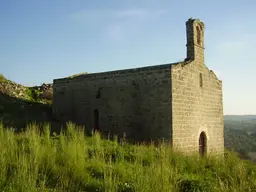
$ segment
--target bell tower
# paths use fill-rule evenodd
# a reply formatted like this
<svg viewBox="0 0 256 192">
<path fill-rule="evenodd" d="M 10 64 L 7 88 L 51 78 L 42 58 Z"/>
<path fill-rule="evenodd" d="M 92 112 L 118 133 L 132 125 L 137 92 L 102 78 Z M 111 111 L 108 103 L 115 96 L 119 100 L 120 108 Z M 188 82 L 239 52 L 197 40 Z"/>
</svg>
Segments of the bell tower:
<svg viewBox="0 0 256 192">
<path fill-rule="evenodd" d="M 187 56 L 186 60 L 196 60 L 198 63 L 203 64 L 204 64 L 204 23 L 202 22 L 198 19 L 194 19 L 190 18 L 186 23 L 186 27 L 187 45 Z"/>
</svg>

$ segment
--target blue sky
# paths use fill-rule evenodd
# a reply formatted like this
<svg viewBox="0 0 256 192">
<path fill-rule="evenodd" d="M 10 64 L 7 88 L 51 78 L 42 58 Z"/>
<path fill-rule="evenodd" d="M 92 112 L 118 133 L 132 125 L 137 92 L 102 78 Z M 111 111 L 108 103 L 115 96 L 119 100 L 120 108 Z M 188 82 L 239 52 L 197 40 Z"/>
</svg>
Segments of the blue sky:
<svg viewBox="0 0 256 192">
<path fill-rule="evenodd" d="M 50 82 L 55 78 L 59 78 L 82 72 L 96 72 L 144 66 L 182 61 L 186 56 L 185 22 L 189 17 L 200 18 L 205 24 L 205 61 L 207 66 L 216 72 L 217 76 L 223 81 L 224 109 L 224 114 L 256 114 L 256 91 L 255 87 L 256 79 L 255 73 L 256 69 L 256 63 L 253 57 L 256 53 L 255 49 L 256 39 L 256 11 L 256 0 L 219 0 L 211 1 L 199 0 L 195 1 L 185 0 L 100 0 L 91 1 L 83 0 L 45 0 L 41 1 L 29 0 L 0 0 L 0 72 L 13 81 L 26 85 L 33 85 Z"/>
</svg>

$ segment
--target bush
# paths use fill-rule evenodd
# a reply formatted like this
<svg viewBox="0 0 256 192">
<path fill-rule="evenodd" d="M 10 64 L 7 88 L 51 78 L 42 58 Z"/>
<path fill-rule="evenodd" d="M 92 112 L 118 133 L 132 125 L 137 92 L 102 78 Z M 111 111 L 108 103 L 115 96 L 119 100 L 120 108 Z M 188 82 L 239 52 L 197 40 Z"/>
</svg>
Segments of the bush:
<svg viewBox="0 0 256 192">
<path fill-rule="evenodd" d="M 40 99 L 39 98 L 40 93 L 36 90 L 32 88 L 28 87 L 26 90 L 26 92 L 30 100 L 36 102 Z"/>
<path fill-rule="evenodd" d="M 0 83 L 4 82 L 8 82 L 8 81 L 1 73 L 0 75 Z"/>
</svg>

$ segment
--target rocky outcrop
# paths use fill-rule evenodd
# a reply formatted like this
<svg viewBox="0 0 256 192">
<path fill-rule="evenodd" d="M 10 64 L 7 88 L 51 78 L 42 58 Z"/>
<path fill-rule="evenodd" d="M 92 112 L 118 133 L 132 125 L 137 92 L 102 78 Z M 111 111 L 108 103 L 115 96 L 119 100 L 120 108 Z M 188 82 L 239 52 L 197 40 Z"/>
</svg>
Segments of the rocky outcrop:
<svg viewBox="0 0 256 192">
<path fill-rule="evenodd" d="M 13 97 L 24 99 L 29 99 L 29 97 L 26 92 L 27 88 L 26 87 L 19 84 L 14 83 L 14 82 L 9 81 L 7 82 L 0 82 L 0 94 L 6 94 Z"/>
<path fill-rule="evenodd" d="M 38 100 L 41 101 L 50 101 L 48 102 L 52 101 L 53 91 L 52 84 L 43 84 L 40 86 L 36 86 L 28 88 L 35 94 L 36 94 Z"/>
<path fill-rule="evenodd" d="M 40 123 L 47 122 L 51 121 L 51 116 L 52 108 L 51 110 L 52 92 L 52 84 L 42 84 L 41 86 L 37 86 L 29 87 L 21 85 L 6 79 L 2 75 L 2 79 L 0 76 L 0 124 L 1 122 L 7 127 L 11 127 L 19 129 L 23 128 L 30 123 L 35 122 Z"/>
<path fill-rule="evenodd" d="M 27 87 L 16 83 L 5 79 L 5 81 L 0 81 L 0 94 L 4 94 L 17 98 L 22 99 L 39 102 L 42 103 L 51 103 L 52 97 L 52 92 L 53 92 L 52 88 L 52 84 L 43 84 L 40 86 Z"/>
</svg>

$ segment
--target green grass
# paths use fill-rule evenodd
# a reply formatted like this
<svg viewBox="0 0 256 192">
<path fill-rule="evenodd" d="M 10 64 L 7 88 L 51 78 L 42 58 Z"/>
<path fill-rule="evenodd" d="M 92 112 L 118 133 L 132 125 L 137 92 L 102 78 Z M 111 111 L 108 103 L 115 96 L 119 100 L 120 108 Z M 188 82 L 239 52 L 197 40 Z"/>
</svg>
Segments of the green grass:
<svg viewBox="0 0 256 192">
<path fill-rule="evenodd" d="M 50 137 L 50 125 L 45 125 L 43 133 L 40 133 L 36 125 L 31 125 L 27 127 L 26 131 L 16 135 L 11 129 L 5 129 L 0 123 L 0 191 L 72 191 L 76 192 L 83 191 L 107 191 L 128 192 L 137 191 L 168 192 L 172 191 L 176 192 L 183 191 L 214 191 L 218 192 L 225 191 L 256 191 L 256 167 L 248 162 L 240 160 L 235 153 L 227 152 L 224 160 L 218 159 L 213 157 L 205 158 L 198 158 L 198 156 L 184 156 L 171 150 L 170 145 L 163 143 L 156 147 L 152 145 L 131 145 L 124 142 L 120 142 L 107 140 L 101 138 L 100 134 L 96 133 L 92 137 L 84 136 L 84 132 L 79 128 L 72 124 L 68 125 L 67 131 L 63 132 L 58 136 Z"/>
<path fill-rule="evenodd" d="M 28 96 L 31 101 L 36 102 L 39 100 L 40 92 L 40 91 L 30 87 L 27 87 L 26 90 L 26 92 Z"/>
</svg>

